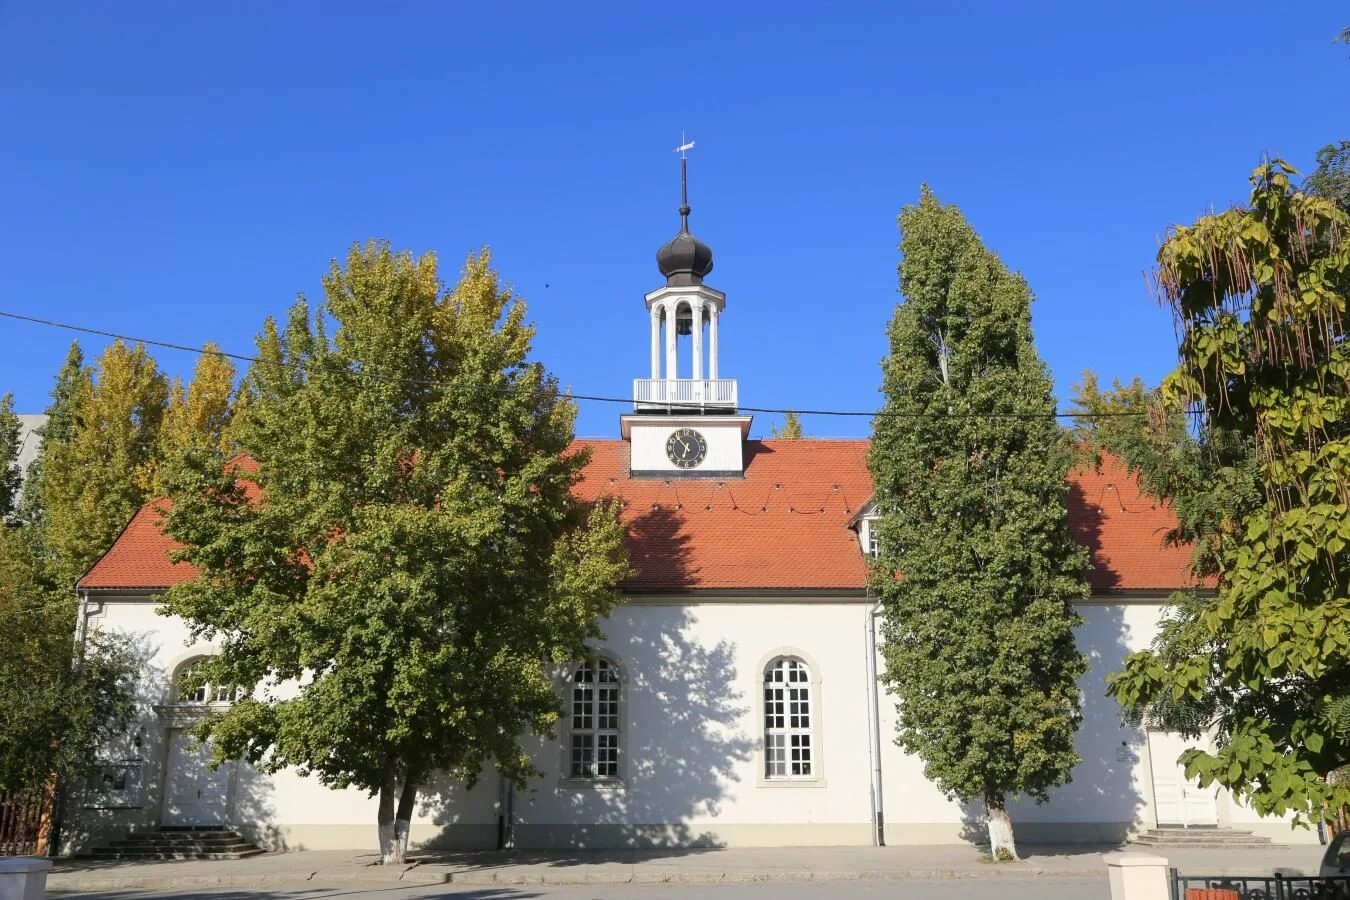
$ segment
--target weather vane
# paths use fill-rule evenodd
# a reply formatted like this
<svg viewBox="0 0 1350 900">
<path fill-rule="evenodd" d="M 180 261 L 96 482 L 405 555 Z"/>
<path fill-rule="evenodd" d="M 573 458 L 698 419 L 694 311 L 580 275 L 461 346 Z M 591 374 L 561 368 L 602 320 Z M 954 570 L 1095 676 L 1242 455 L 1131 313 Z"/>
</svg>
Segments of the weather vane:
<svg viewBox="0 0 1350 900">
<path fill-rule="evenodd" d="M 687 196 L 687 151 L 694 147 L 695 142 L 687 139 L 682 129 L 681 138 L 681 145 L 673 151 L 680 154 L 681 164 L 681 190 L 682 200 L 680 209 L 681 221 L 681 233 L 688 232 L 688 216 L 690 212 Z"/>
</svg>

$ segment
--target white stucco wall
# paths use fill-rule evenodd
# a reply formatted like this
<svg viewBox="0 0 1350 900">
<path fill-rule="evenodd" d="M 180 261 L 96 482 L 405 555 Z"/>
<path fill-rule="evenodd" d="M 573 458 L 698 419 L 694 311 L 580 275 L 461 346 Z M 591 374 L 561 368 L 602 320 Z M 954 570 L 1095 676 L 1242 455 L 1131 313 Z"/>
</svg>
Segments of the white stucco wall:
<svg viewBox="0 0 1350 900">
<path fill-rule="evenodd" d="M 544 775 L 514 795 L 515 834 L 519 846 L 867 844 L 871 841 L 865 624 L 870 604 L 860 601 L 741 598 L 712 602 L 634 602 L 616 609 L 595 646 L 623 668 L 622 787 L 578 786 L 564 778 L 565 720 L 556 739 L 526 741 Z M 1104 695 L 1106 675 L 1131 651 L 1145 647 L 1155 634 L 1160 601 L 1083 604 L 1079 644 L 1092 666 L 1083 678 L 1084 720 L 1076 743 L 1083 758 L 1072 783 L 1054 792 L 1049 804 L 1015 803 L 1011 810 L 1021 840 L 1119 840 L 1130 830 L 1154 825 L 1150 761 L 1142 732 L 1121 724 L 1116 703 Z M 90 624 L 132 635 L 144 662 L 139 751 L 128 742 L 109 751 L 111 757 L 139 757 L 144 768 L 144 793 L 138 809 L 93 810 L 72 796 L 70 834 L 78 849 L 160 823 L 168 730 L 183 725 L 167 702 L 171 673 L 183 662 L 212 648 L 193 644 L 182 621 L 158 615 L 151 600 L 107 600 Z M 230 821 L 274 847 L 371 847 L 376 803 L 357 790 L 336 791 L 289 771 L 267 777 L 237 763 L 231 797 Z M 806 660 L 820 682 L 814 703 L 817 781 L 787 784 L 762 779 L 762 670 L 773 655 L 793 652 Z M 894 746 L 895 702 L 883 693 L 880 704 L 884 808 L 888 843 L 955 842 L 980 833 L 980 811 L 949 801 L 923 775 L 922 763 Z M 496 776 L 490 773 L 469 793 L 443 784 L 419 807 L 412 838 L 462 846 L 490 846 L 496 839 L 499 787 Z M 1264 819 L 1220 797 L 1219 822 L 1260 831 L 1285 841 L 1315 840 L 1315 835 Z"/>
</svg>

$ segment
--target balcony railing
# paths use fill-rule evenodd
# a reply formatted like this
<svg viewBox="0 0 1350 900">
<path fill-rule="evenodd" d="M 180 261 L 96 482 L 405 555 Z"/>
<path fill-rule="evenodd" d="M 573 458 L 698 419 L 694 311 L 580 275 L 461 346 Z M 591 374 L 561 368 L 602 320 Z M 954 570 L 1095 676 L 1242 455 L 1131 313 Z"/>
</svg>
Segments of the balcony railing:
<svg viewBox="0 0 1350 900">
<path fill-rule="evenodd" d="M 659 409 L 677 412 L 687 409 L 691 411 L 702 411 L 708 409 L 733 410 L 737 409 L 737 381 L 733 379 L 634 379 L 634 406 L 636 410 Z"/>
</svg>

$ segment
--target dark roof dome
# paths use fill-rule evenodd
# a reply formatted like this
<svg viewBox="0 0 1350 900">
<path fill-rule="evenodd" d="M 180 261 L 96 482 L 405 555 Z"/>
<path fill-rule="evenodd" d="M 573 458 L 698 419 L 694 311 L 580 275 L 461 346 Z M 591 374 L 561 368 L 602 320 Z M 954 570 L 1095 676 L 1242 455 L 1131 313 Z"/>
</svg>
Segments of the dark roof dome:
<svg viewBox="0 0 1350 900">
<path fill-rule="evenodd" d="M 656 257 L 659 270 L 667 279 L 667 285 L 680 285 L 699 284 L 713 268 L 713 255 L 710 247 L 689 232 L 687 219 L 690 210 L 688 205 L 681 207 L 682 224 L 680 232 L 657 251 Z"/>
</svg>

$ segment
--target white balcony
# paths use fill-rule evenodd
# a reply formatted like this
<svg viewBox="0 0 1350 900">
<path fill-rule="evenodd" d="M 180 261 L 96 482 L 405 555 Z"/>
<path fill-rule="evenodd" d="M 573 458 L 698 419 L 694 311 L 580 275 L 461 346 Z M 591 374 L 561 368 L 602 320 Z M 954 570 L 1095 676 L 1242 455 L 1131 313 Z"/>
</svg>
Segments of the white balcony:
<svg viewBox="0 0 1350 900">
<path fill-rule="evenodd" d="M 674 412 L 717 410 L 734 412 L 737 408 L 737 381 L 733 379 L 634 379 L 634 410 L 660 410 Z"/>
</svg>

